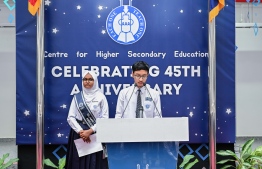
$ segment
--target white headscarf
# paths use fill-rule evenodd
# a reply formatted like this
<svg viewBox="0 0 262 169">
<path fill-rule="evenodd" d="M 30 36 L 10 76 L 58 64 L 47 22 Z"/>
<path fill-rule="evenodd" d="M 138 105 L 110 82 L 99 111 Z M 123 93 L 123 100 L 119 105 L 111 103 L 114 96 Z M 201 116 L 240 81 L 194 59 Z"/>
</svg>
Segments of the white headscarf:
<svg viewBox="0 0 262 169">
<path fill-rule="evenodd" d="M 94 79 L 94 83 L 92 87 L 92 88 L 89 89 L 85 88 L 83 84 L 84 83 L 82 80 L 82 89 L 84 96 L 87 101 L 93 100 L 96 95 L 97 92 L 100 91 L 99 84 L 98 86 L 98 81 L 97 77 L 95 73 L 91 71 L 86 71 L 82 74 L 82 78 L 83 78 L 89 73 L 92 77 Z"/>
</svg>

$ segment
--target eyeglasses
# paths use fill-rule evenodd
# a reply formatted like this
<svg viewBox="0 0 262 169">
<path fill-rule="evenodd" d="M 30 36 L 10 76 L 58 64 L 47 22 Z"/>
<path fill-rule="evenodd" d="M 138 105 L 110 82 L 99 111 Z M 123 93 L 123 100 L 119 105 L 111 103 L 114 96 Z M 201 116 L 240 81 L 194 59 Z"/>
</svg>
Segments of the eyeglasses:
<svg viewBox="0 0 262 169">
<path fill-rule="evenodd" d="M 147 79 L 148 76 L 146 75 L 141 76 L 139 75 L 135 75 L 133 76 L 137 79 L 143 78 L 141 79 Z"/>
<path fill-rule="evenodd" d="M 95 80 L 92 78 L 83 78 L 82 80 L 85 82 L 93 82 Z"/>
</svg>

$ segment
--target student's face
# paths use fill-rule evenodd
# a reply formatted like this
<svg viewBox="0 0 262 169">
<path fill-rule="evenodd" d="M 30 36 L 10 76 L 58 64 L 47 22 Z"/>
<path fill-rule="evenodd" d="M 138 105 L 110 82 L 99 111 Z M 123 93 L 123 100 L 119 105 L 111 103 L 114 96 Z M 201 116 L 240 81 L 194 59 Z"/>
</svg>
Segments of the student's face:
<svg viewBox="0 0 262 169">
<path fill-rule="evenodd" d="M 83 86 L 88 89 L 92 88 L 94 84 L 94 80 L 92 76 L 90 76 L 92 75 L 88 73 L 88 75 L 87 73 L 83 79 Z"/>
<path fill-rule="evenodd" d="M 145 84 L 147 79 L 148 73 L 146 70 L 138 70 L 140 71 L 135 71 L 132 73 L 133 79 L 134 77 L 134 82 L 138 85 L 136 86 L 140 88 L 144 86 L 144 82 Z"/>
</svg>

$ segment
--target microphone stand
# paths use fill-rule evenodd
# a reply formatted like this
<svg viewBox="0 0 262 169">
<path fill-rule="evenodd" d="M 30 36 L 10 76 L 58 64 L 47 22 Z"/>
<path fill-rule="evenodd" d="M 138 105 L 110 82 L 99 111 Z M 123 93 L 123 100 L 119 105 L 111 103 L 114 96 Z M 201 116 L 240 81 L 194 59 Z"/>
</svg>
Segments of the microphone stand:
<svg viewBox="0 0 262 169">
<path fill-rule="evenodd" d="M 125 112 L 130 101 L 134 92 L 135 88 L 137 85 L 135 82 L 134 87 L 132 91 L 131 95 L 129 99 L 123 112 L 121 118 L 123 118 Z"/>
<path fill-rule="evenodd" d="M 143 83 L 143 87 L 144 85 L 149 94 L 152 99 L 153 102 L 158 114 L 161 119 L 162 117 L 162 116 L 157 108 L 156 104 L 151 94 L 146 85 L 146 83 Z"/>
</svg>

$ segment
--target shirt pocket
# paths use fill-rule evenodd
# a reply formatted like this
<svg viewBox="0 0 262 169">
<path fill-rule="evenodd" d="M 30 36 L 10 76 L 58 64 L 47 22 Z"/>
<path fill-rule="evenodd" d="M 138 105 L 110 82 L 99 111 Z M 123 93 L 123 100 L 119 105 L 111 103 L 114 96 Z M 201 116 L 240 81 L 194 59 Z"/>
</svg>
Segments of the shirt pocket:
<svg viewBox="0 0 262 169">
<path fill-rule="evenodd" d="M 144 112 L 146 115 L 146 117 L 152 117 L 153 116 L 154 106 L 153 101 L 145 101 L 144 104 Z"/>
<path fill-rule="evenodd" d="M 90 106 L 90 110 L 91 110 L 93 114 L 96 118 L 99 117 L 99 112 L 100 114 L 101 110 L 99 102 L 92 102 Z"/>
</svg>

